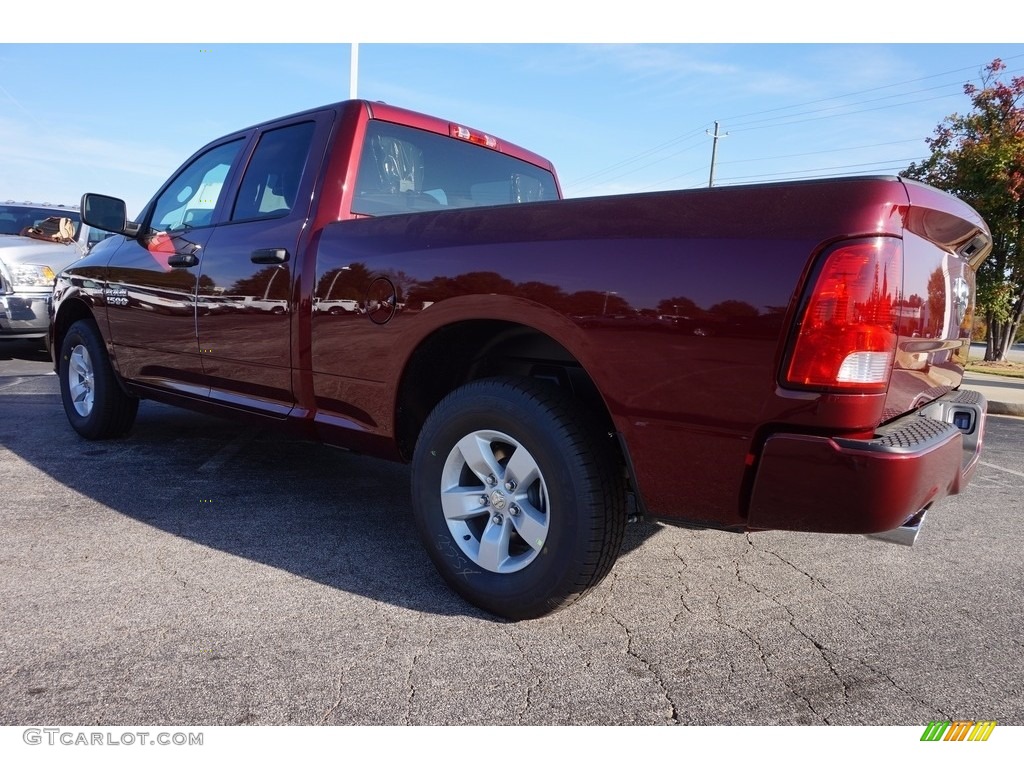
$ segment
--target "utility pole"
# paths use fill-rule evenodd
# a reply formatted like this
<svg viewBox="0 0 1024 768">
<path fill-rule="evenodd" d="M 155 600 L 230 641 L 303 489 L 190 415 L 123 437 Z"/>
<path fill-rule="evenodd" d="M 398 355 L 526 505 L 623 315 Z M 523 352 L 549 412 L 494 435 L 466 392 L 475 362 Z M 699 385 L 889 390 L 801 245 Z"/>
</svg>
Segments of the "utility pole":
<svg viewBox="0 0 1024 768">
<path fill-rule="evenodd" d="M 613 291 L 605 290 L 604 303 L 602 311 L 602 316 L 606 316 L 607 312 L 608 300 L 610 295 L 618 295 L 617 291 Z"/>
<path fill-rule="evenodd" d="M 714 121 L 715 129 L 713 135 L 710 131 L 706 131 L 706 134 L 713 136 L 713 143 L 709 183 L 709 188 L 713 187 L 716 157 L 717 151 L 717 146 L 719 138 L 723 138 L 729 135 L 728 133 L 723 134 L 719 134 L 719 121 Z"/>
<path fill-rule="evenodd" d="M 357 99 L 358 64 L 358 43 L 351 43 L 350 66 L 350 92 L 349 99 Z"/>
</svg>

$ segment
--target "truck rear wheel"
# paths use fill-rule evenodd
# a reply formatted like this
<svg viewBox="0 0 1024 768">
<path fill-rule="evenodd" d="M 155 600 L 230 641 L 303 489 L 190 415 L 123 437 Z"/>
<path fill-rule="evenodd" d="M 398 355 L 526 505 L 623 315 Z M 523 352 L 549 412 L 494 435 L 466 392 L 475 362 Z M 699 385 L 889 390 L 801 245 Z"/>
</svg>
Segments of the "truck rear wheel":
<svg viewBox="0 0 1024 768">
<path fill-rule="evenodd" d="M 59 362 L 59 380 L 64 409 L 71 425 L 81 436 L 93 440 L 118 437 L 128 432 L 135 421 L 139 401 L 123 392 L 117 381 L 98 330 L 91 320 L 78 320 L 70 327 L 61 344 Z"/>
<path fill-rule="evenodd" d="M 625 522 L 624 484 L 611 438 L 594 427 L 594 419 L 560 388 L 535 379 L 496 378 L 472 382 L 449 394 L 432 412 L 422 431 L 415 450 L 412 477 L 413 509 L 420 535 L 438 571 L 454 590 L 473 604 L 489 612 L 513 620 L 535 618 L 569 605 L 606 576 L 620 550 Z"/>
</svg>

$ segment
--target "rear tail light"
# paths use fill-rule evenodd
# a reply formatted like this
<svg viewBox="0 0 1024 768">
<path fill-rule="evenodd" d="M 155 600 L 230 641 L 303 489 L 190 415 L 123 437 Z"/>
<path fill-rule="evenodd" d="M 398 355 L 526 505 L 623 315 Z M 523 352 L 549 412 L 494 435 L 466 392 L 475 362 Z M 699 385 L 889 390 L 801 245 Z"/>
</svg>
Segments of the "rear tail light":
<svg viewBox="0 0 1024 768">
<path fill-rule="evenodd" d="M 803 306 L 796 338 L 785 369 L 785 381 L 787 385 L 810 389 L 859 393 L 885 392 L 891 372 L 897 344 L 897 307 L 902 291 L 902 241 L 891 236 L 844 242 L 828 251 Z"/>
</svg>

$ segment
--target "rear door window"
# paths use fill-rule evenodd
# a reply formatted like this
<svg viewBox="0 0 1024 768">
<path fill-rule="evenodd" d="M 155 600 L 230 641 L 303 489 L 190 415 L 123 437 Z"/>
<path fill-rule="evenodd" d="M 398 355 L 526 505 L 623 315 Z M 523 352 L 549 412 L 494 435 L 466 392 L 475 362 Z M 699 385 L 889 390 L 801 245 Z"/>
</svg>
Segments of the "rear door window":
<svg viewBox="0 0 1024 768">
<path fill-rule="evenodd" d="M 268 131 L 261 136 L 243 177 L 231 216 L 232 221 L 273 218 L 288 215 L 295 203 L 303 172 L 305 168 L 316 124 L 312 120 Z"/>
</svg>

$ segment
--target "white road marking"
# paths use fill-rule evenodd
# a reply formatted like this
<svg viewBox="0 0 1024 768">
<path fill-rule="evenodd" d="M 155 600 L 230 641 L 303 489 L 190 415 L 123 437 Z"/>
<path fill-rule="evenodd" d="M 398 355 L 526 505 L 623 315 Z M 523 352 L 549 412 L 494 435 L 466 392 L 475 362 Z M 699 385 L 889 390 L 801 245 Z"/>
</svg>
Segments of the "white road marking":
<svg viewBox="0 0 1024 768">
<path fill-rule="evenodd" d="M 979 460 L 979 464 L 1011 474 L 1021 477 L 1024 477 L 1024 472 L 1021 472 L 1003 467 Z"/>
<path fill-rule="evenodd" d="M 197 471 L 201 473 L 207 473 L 217 471 L 257 436 L 261 430 L 258 428 L 250 428 L 240 434 L 222 448 L 209 459 L 199 467 Z"/>
</svg>

